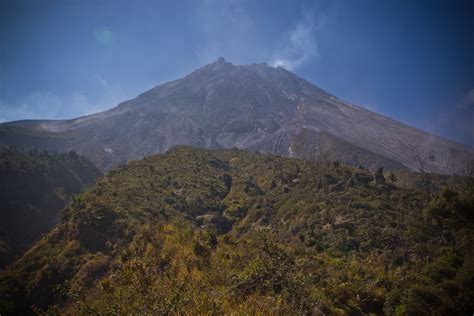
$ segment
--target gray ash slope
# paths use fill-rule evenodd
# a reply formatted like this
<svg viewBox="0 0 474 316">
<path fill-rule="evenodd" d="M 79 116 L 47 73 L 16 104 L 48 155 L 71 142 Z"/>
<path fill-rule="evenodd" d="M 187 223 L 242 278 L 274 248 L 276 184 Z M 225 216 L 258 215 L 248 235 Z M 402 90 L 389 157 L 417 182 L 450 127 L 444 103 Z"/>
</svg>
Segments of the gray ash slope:
<svg viewBox="0 0 474 316">
<path fill-rule="evenodd" d="M 221 58 L 215 62 L 207 65 L 180 79 L 160 85 L 107 111 L 71 120 L 54 121 L 40 120 L 19 121 L 0 124 L 0 144 L 42 148 L 61 151 L 73 150 L 90 158 L 100 168 L 104 170 L 124 162 L 163 152 L 176 145 L 187 145 L 208 148 L 244 148 L 258 151 L 305 158 L 323 154 L 330 158 L 370 167 L 383 166 L 388 169 L 406 168 L 417 169 L 422 164 L 426 171 L 447 174 L 458 172 L 474 157 L 474 149 L 427 133 L 341 100 L 283 68 L 275 68 L 262 64 L 235 66 Z"/>
</svg>

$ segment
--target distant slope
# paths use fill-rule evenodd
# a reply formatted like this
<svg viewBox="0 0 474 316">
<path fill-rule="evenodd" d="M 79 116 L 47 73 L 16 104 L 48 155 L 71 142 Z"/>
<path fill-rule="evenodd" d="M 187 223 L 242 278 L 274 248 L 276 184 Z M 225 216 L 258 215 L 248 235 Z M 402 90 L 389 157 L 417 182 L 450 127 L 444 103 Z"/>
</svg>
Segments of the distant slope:
<svg viewBox="0 0 474 316">
<path fill-rule="evenodd" d="M 181 147 L 162 155 L 149 157 L 112 170 L 76 199 L 65 209 L 57 226 L 22 257 L 0 275 L 0 312 L 26 314 L 33 312 L 30 306 L 45 311 L 67 314 L 94 314 L 149 315 L 181 313 L 204 314 L 302 314 L 361 315 L 365 314 L 458 315 L 470 313 L 474 308 L 473 276 L 474 262 L 474 186 L 471 178 L 437 176 L 432 179 L 433 192 L 430 196 L 416 184 L 417 174 L 405 172 L 403 177 L 414 181 L 408 188 L 400 187 L 395 176 L 391 176 L 393 183 L 379 174 L 377 182 L 369 171 L 320 160 L 316 163 L 234 150 L 209 150 Z"/>
<path fill-rule="evenodd" d="M 34 151 L 22 151 L 11 148 L 0 148 L 0 241 L 3 246 L 0 255 L 0 268 L 16 256 L 22 253 L 44 233 L 45 233 L 57 222 L 59 211 L 68 203 L 71 196 L 80 192 L 85 186 L 93 183 L 100 173 L 90 161 L 72 152 L 67 154 L 58 154 Z"/>
<path fill-rule="evenodd" d="M 74 150 L 88 157 L 104 171 L 124 162 L 163 152 L 176 145 L 188 145 L 207 148 L 241 148 L 278 153 L 285 156 L 304 157 L 307 153 L 291 147 L 291 142 L 298 138 L 302 130 L 313 135 L 304 146 L 317 154 L 321 152 L 319 135 L 328 135 L 339 140 L 332 145 L 333 156 L 339 156 L 352 164 L 375 168 L 382 162 L 387 170 L 402 165 L 414 170 L 422 169 L 442 174 L 450 174 L 462 172 L 468 162 L 474 159 L 474 149 L 430 134 L 343 101 L 290 72 L 282 68 L 275 68 L 262 64 L 236 66 L 221 59 L 203 67 L 180 79 L 160 85 L 108 111 L 71 120 L 59 121 L 22 121 L 0 124 L 0 144 L 56 149 L 62 151 Z M 347 153 L 348 144 L 358 151 L 353 156 Z"/>
<path fill-rule="evenodd" d="M 309 129 L 302 128 L 292 133 L 286 137 L 280 137 L 275 143 L 280 144 L 285 143 L 288 148 L 288 156 L 292 157 L 297 156 L 309 160 L 330 159 L 328 160 L 343 162 L 353 166 L 363 166 L 373 168 L 377 166 L 382 166 L 387 170 L 403 170 L 408 168 L 400 162 L 366 150 L 325 132 L 320 132 Z M 278 152 L 262 144 L 249 148 L 269 153 Z"/>
</svg>

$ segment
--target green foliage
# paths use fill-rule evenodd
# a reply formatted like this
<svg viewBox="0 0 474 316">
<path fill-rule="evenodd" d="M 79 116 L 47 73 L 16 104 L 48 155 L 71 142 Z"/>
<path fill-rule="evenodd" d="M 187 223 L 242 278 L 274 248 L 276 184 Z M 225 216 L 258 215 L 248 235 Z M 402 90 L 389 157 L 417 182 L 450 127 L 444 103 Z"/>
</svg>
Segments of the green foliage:
<svg viewBox="0 0 474 316">
<path fill-rule="evenodd" d="M 136 314 L 145 315 L 168 314 L 327 314 L 450 315 L 471 313 L 473 309 L 474 241 L 472 215 L 473 182 L 468 178 L 432 178 L 437 189 L 428 201 L 424 190 L 403 173 L 397 174 L 398 181 L 375 181 L 371 172 L 325 161 L 312 162 L 257 154 L 238 150 L 207 150 L 179 147 L 163 155 L 146 158 L 112 170 L 95 185 L 73 200 L 63 213 L 59 224 L 26 254 L 0 275 L 0 309 L 28 314 L 34 304 L 36 312 L 57 310 L 62 314 Z"/>
</svg>

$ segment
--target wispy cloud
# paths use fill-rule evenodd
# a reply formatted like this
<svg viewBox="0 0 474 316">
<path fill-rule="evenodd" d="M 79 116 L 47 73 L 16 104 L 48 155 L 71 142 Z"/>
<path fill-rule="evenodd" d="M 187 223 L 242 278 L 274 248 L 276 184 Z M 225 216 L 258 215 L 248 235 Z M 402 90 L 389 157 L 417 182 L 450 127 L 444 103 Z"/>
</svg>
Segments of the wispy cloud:
<svg viewBox="0 0 474 316">
<path fill-rule="evenodd" d="M 310 61 L 319 60 L 320 56 L 317 37 L 327 19 L 325 10 L 320 10 L 316 16 L 313 9 L 306 8 L 300 15 L 299 20 L 293 22 L 288 22 L 288 29 L 273 37 L 269 38 L 267 33 L 262 32 L 267 26 L 261 23 L 270 23 L 255 18 L 245 1 L 227 0 L 218 1 L 212 0 L 202 1 L 198 11 L 198 26 L 202 36 L 202 43 L 196 51 L 197 63 L 204 64 L 213 61 L 222 56 L 238 64 L 243 63 L 249 63 L 265 61 L 275 67 L 280 66 L 292 70 Z"/>
<path fill-rule="evenodd" d="M 474 87 L 469 90 L 461 100 L 457 103 L 456 109 L 453 113 L 452 122 L 457 132 L 464 136 L 465 141 L 467 141 L 470 145 L 474 145 L 474 91 Z"/>
<path fill-rule="evenodd" d="M 275 67 L 280 66 L 289 70 L 292 70 L 313 59 L 319 59 L 320 57 L 317 40 L 317 35 L 318 25 L 314 15 L 311 11 L 304 13 L 302 18 L 287 34 L 283 45 L 277 54 L 273 58 L 271 65 Z"/>
<path fill-rule="evenodd" d="M 474 146 L 474 87 L 466 92 L 462 98 L 450 108 L 443 109 L 438 113 L 437 118 L 432 123 L 431 130 L 441 135 L 453 135 L 460 141 L 469 145 Z"/>
<path fill-rule="evenodd" d="M 463 97 L 458 103 L 457 105 L 457 109 L 460 110 L 473 110 L 474 108 L 474 88 L 471 88 Z"/>
<path fill-rule="evenodd" d="M 26 96 L 15 102 L 11 102 L 4 100 L 0 100 L 0 122 L 23 119 L 37 118 L 43 113 L 43 118 L 56 118 L 64 113 L 62 106 L 62 101 L 60 97 L 52 93 L 44 91 L 37 91 Z"/>
<path fill-rule="evenodd" d="M 79 91 L 75 91 L 65 94 L 60 94 L 50 91 L 38 91 L 31 93 L 20 99 L 15 101 L 0 100 L 0 122 L 27 119 L 68 119 L 99 112 L 112 108 L 122 102 L 132 98 L 145 91 L 153 85 L 147 84 L 137 88 L 126 87 L 112 84 L 100 75 L 96 74 L 93 78 L 101 88 L 98 98 L 94 99 L 87 94 Z"/>
<path fill-rule="evenodd" d="M 0 100 L 0 122 L 10 121 L 24 119 L 66 119 L 98 112 L 114 105 L 108 102 L 114 102 L 105 98 L 95 101 L 90 100 L 85 94 L 79 92 L 75 92 L 65 95 L 59 95 L 49 91 L 36 91 L 26 96 L 15 102 Z"/>
</svg>

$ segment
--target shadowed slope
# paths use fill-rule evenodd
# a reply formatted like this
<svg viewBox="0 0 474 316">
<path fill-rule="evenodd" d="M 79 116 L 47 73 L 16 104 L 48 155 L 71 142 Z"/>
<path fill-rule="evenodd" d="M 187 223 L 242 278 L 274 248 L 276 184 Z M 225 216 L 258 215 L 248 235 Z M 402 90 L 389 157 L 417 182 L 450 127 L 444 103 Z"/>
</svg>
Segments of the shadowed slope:
<svg viewBox="0 0 474 316">
<path fill-rule="evenodd" d="M 67 205 L 72 195 L 78 193 L 86 186 L 93 183 L 100 174 L 99 170 L 88 160 L 73 152 L 66 154 L 57 154 L 33 151 L 27 152 L 9 148 L 0 148 L 0 239 L 3 246 L 0 255 L 0 269 L 16 256 L 20 255 L 47 231 L 57 223 L 59 211 Z"/>
</svg>

